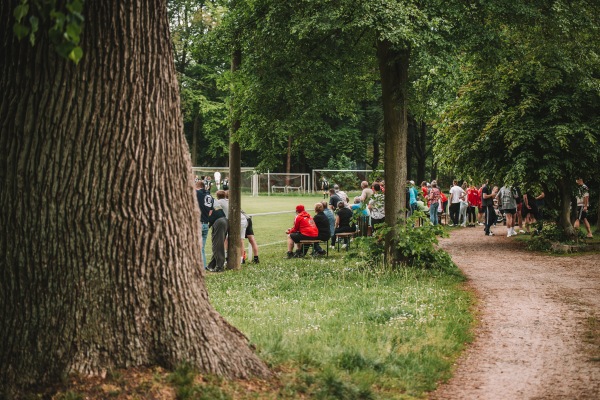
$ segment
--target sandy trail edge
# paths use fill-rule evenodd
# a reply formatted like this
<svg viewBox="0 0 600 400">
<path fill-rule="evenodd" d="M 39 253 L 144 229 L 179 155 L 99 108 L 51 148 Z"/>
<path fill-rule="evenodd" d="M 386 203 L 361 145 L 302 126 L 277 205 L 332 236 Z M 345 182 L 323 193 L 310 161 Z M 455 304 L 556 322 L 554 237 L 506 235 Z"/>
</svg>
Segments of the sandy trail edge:
<svg viewBox="0 0 600 400">
<path fill-rule="evenodd" d="M 559 257 L 525 251 L 521 245 L 506 236 L 506 227 L 500 226 L 493 229 L 497 236 L 486 237 L 480 227 L 458 229 L 451 232 L 451 237 L 440 240 L 440 246 L 450 253 L 454 261 L 466 275 L 479 300 L 479 324 L 475 333 L 475 341 L 458 360 L 453 378 L 430 394 L 429 399 L 600 399 L 600 348 L 598 334 L 590 335 L 590 324 L 600 318 L 600 254 L 579 255 L 575 257 Z"/>
</svg>

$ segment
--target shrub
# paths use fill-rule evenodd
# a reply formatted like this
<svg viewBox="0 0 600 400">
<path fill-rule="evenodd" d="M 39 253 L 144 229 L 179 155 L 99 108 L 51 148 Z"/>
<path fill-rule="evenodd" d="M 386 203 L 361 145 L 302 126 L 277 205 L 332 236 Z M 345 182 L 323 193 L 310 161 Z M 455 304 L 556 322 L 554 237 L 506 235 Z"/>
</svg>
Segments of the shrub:
<svg viewBox="0 0 600 400">
<path fill-rule="evenodd" d="M 445 251 L 437 248 L 438 237 L 446 235 L 442 227 L 430 225 L 425 215 L 421 212 L 416 212 L 405 221 L 399 220 L 394 229 L 394 240 L 397 257 L 401 265 L 421 268 L 432 269 L 454 270 L 455 266 L 450 257 Z M 383 262 L 385 237 L 392 229 L 384 225 L 377 229 L 372 237 L 358 238 L 359 246 L 359 257 L 363 258 L 368 266 L 376 266 Z M 426 222 L 423 226 L 416 227 L 416 222 L 420 219 Z"/>
</svg>

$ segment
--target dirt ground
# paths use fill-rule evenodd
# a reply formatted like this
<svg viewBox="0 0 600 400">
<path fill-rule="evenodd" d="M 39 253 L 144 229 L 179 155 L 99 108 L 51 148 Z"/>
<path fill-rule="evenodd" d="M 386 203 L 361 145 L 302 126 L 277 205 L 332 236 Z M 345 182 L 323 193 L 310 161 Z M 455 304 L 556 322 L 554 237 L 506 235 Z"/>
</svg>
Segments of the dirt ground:
<svg viewBox="0 0 600 400">
<path fill-rule="evenodd" d="M 457 362 L 453 378 L 430 395 L 430 399 L 600 399 L 600 255 L 596 253 L 566 257 L 529 252 L 513 238 L 507 238 L 504 225 L 493 229 L 495 237 L 484 236 L 482 227 L 463 228 L 452 230 L 450 238 L 442 239 L 440 243 L 468 278 L 468 284 L 475 292 L 478 298 L 479 321 L 474 342 Z"/>
</svg>

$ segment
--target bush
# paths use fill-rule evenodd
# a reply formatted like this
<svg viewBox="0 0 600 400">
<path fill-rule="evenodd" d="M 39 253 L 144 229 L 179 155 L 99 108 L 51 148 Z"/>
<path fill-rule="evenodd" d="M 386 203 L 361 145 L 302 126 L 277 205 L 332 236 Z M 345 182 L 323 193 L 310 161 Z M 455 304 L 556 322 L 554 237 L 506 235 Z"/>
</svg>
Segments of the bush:
<svg viewBox="0 0 600 400">
<path fill-rule="evenodd" d="M 446 235 L 441 225 L 434 226 L 429 223 L 425 215 L 421 212 L 416 212 L 405 221 L 399 221 L 395 227 L 394 240 L 398 259 L 401 265 L 429 269 L 453 270 L 455 266 L 450 257 L 445 251 L 436 248 L 438 237 Z M 375 266 L 385 263 L 384 256 L 384 249 L 385 237 L 392 229 L 384 225 L 377 229 L 372 237 L 358 238 L 359 246 L 359 257 L 364 259 L 368 265 Z M 420 218 L 425 222 L 424 226 L 416 227 L 416 223 Z"/>
</svg>

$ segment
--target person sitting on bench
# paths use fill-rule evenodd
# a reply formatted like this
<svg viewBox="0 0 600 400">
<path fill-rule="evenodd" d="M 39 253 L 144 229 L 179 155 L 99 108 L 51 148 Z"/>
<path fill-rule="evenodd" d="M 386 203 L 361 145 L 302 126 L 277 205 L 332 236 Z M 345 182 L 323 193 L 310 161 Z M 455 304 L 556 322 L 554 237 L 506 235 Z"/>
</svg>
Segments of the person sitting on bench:
<svg viewBox="0 0 600 400">
<path fill-rule="evenodd" d="M 298 244 L 302 240 L 316 240 L 319 233 L 317 226 L 311 216 L 305 210 L 304 205 L 298 205 L 296 208 L 296 216 L 293 227 L 287 230 L 288 238 L 288 245 L 287 258 L 300 257 L 304 256 L 301 245 Z M 297 248 L 296 254 L 293 253 L 294 244 L 296 244 Z"/>
<path fill-rule="evenodd" d="M 331 238 L 330 230 L 329 221 L 328 217 L 324 213 L 323 203 L 319 202 L 315 204 L 315 213 L 313 219 L 318 229 L 318 239 L 327 243 L 328 243 L 330 236 Z M 314 246 L 315 253 L 319 255 L 325 255 L 326 251 L 322 249 L 319 243 L 315 243 Z"/>
<path fill-rule="evenodd" d="M 351 225 L 351 221 L 353 216 L 351 209 L 347 208 L 344 202 L 340 201 L 337 206 L 336 224 L 335 233 L 336 234 L 340 233 L 355 232 L 355 226 Z M 345 238 L 345 245 L 349 245 L 349 238 Z M 331 244 L 335 246 L 335 243 Z"/>
</svg>

